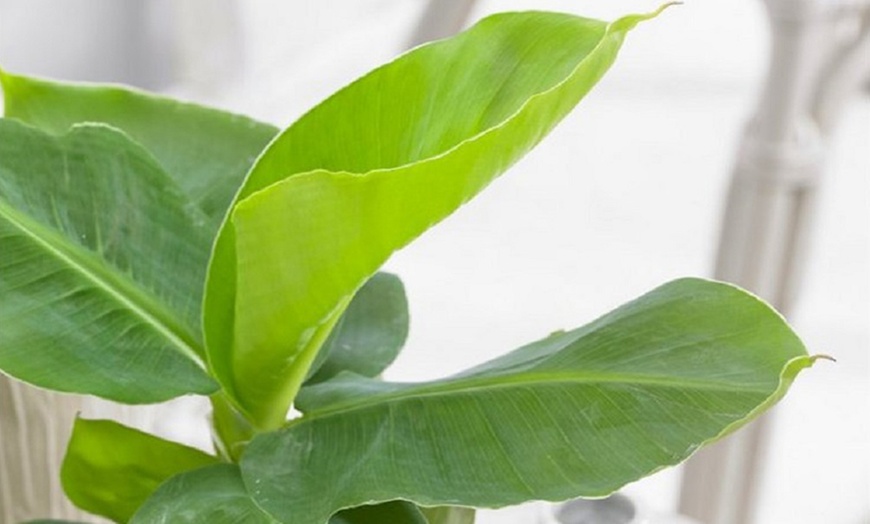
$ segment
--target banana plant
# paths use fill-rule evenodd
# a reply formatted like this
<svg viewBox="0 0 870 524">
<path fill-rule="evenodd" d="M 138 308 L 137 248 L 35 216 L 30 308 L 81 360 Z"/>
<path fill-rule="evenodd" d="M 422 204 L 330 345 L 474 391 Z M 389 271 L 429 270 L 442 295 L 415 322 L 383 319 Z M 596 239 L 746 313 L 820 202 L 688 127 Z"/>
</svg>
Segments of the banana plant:
<svg viewBox="0 0 870 524">
<path fill-rule="evenodd" d="M 188 393 L 211 398 L 215 453 L 207 453 L 105 420 L 76 420 L 60 475 L 66 494 L 80 508 L 120 523 L 468 524 L 476 507 L 495 508 L 527 501 L 606 496 L 626 484 L 685 459 L 700 447 L 735 431 L 783 397 L 799 371 L 815 362 L 781 316 L 760 300 L 732 285 L 690 277 L 667 283 L 581 328 L 561 331 L 457 375 L 422 383 L 393 383 L 378 379 L 400 351 L 408 334 L 408 304 L 400 278 L 378 270 L 389 257 L 475 196 L 546 136 L 606 73 L 631 29 L 658 14 L 625 16 L 611 23 L 552 12 L 495 14 L 455 37 L 416 48 L 338 91 L 283 131 L 247 118 L 118 86 L 62 83 L 0 72 L 5 104 L 0 135 L 0 370 L 35 386 L 133 404 L 161 402 Z"/>
</svg>

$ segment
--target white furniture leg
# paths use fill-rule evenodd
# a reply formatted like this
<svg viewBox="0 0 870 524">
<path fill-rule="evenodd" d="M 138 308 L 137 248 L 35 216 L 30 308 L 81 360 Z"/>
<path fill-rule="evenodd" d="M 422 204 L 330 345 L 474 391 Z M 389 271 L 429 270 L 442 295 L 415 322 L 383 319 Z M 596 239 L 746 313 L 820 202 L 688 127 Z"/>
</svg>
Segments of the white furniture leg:
<svg viewBox="0 0 870 524">
<path fill-rule="evenodd" d="M 771 26 L 772 50 L 768 76 L 756 114 L 748 124 L 738 154 L 727 199 L 715 271 L 716 278 L 734 282 L 757 293 L 786 314 L 795 301 L 807 249 L 807 235 L 823 165 L 827 137 L 843 97 L 857 91 L 868 70 L 867 3 L 818 0 L 766 0 Z M 685 466 L 680 502 L 680 512 L 708 524 L 749 524 L 753 519 L 767 441 L 771 428 L 771 414 L 726 440 L 698 453 Z M 853 23 L 853 34 L 842 35 L 843 23 Z"/>
<path fill-rule="evenodd" d="M 462 29 L 474 5 L 475 0 L 429 0 L 413 34 L 406 47 L 411 48 L 430 41 L 444 38 L 454 34 Z"/>
<path fill-rule="evenodd" d="M 83 405 L 81 397 L 59 394 L 35 388 L 0 375 L 0 523 L 15 523 L 42 517 L 85 519 L 85 514 L 76 510 L 63 494 L 58 478 L 61 463 L 74 418 Z"/>
</svg>

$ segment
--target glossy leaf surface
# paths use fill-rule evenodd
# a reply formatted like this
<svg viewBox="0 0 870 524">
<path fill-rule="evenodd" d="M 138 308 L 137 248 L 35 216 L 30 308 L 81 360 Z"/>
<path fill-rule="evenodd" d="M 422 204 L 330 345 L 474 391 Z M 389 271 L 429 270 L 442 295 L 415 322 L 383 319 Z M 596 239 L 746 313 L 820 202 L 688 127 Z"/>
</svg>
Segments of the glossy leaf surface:
<svg viewBox="0 0 870 524">
<path fill-rule="evenodd" d="M 13 120 L 0 119 L 0 331 L 0 368 L 14 377 L 49 389 L 92 394 L 127 403 L 157 402 L 187 393 L 211 393 L 217 388 L 199 363 L 201 293 L 210 242 L 204 214 L 192 205 L 149 154 L 119 131 L 103 125 L 79 125 L 58 138 Z"/>
<path fill-rule="evenodd" d="M 178 475 L 165 483 L 154 494 L 136 513 L 129 524 L 274 524 L 278 522 L 258 508 L 247 494 L 237 466 L 232 464 L 218 464 Z"/>
<path fill-rule="evenodd" d="M 586 94 L 611 65 L 627 31 L 645 17 L 627 17 L 613 24 L 555 13 L 534 12 L 493 15 L 456 37 L 418 48 L 358 80 L 322 103 L 281 134 L 258 160 L 246 180 L 229 220 L 223 224 L 210 265 L 205 304 L 205 329 L 211 367 L 221 382 L 262 429 L 278 427 L 327 334 L 356 290 L 393 253 L 464 204 L 541 140 Z"/>
<path fill-rule="evenodd" d="M 667 284 L 579 329 L 551 336 L 454 377 L 422 384 L 387 383 L 345 375 L 305 390 L 298 403 L 307 413 L 278 432 L 262 435 L 250 444 L 242 460 L 243 475 L 253 499 L 279 519 L 296 524 L 322 524 L 335 510 L 365 502 L 402 498 L 425 506 L 448 505 L 499 507 L 532 499 L 559 500 L 581 496 L 604 496 L 626 484 L 688 457 L 695 449 L 738 428 L 782 396 L 798 372 L 814 361 L 781 317 L 760 300 L 732 286 L 695 279 L 684 279 Z M 299 470 L 318 472 L 300 481 Z"/>
<path fill-rule="evenodd" d="M 94 514 L 104 516 L 116 522 L 127 522 L 147 498 L 164 482 L 177 474 L 217 463 L 218 459 L 199 450 L 153 436 L 108 420 L 95 420 L 77 419 L 62 467 L 61 480 L 65 491 L 70 500 L 80 508 Z"/>
<path fill-rule="evenodd" d="M 128 87 L 109 85 L 61 83 L 0 72 L 0 83 L 3 87 L 6 116 L 21 120 L 54 134 L 63 134 L 74 124 L 82 122 L 103 122 L 120 129 L 151 152 L 189 200 L 199 206 L 209 219 L 211 228 L 216 228 L 248 170 L 260 152 L 277 133 L 277 128 L 242 116 L 146 93 Z"/>
<path fill-rule="evenodd" d="M 398 355 L 408 335 L 409 325 L 408 305 L 403 284 L 397 276 L 387 273 L 377 273 L 368 280 L 356 294 L 333 331 L 318 354 L 318 360 L 312 366 L 313 375 L 306 382 L 314 383 L 329 379 L 342 371 L 348 371 L 362 376 L 375 377 L 384 371 Z"/>
</svg>

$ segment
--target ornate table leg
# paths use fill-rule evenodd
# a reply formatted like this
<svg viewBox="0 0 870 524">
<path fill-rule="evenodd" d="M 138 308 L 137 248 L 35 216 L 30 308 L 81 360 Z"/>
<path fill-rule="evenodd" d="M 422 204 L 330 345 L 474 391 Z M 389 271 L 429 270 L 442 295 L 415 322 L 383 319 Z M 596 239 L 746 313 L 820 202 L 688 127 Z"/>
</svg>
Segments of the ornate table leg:
<svg viewBox="0 0 870 524">
<path fill-rule="evenodd" d="M 59 479 L 60 466 L 76 413 L 81 410 L 83 403 L 80 397 L 55 393 L 39 389 L 0 375 L 0 523 L 15 523 L 33 519 L 50 517 L 68 519 L 81 519 L 85 516 L 73 508 L 63 494 Z"/>
<path fill-rule="evenodd" d="M 453 35 L 462 29 L 474 5 L 475 0 L 429 0 L 414 32 L 406 47 L 411 48 L 429 41 L 440 39 Z"/>
<path fill-rule="evenodd" d="M 818 184 L 822 173 L 826 141 L 843 97 L 857 91 L 870 69 L 867 3 L 816 0 L 766 0 L 771 26 L 772 50 L 768 76 L 756 113 L 748 124 L 739 150 L 727 200 L 715 271 L 716 278 L 733 282 L 756 292 L 784 312 L 788 312 L 796 296 L 807 249 L 807 238 Z M 708 524 L 748 524 L 752 521 L 771 421 L 770 415 L 720 443 L 698 453 L 685 466 L 679 511 Z M 853 24 L 850 33 L 841 31 L 849 23 Z"/>
</svg>

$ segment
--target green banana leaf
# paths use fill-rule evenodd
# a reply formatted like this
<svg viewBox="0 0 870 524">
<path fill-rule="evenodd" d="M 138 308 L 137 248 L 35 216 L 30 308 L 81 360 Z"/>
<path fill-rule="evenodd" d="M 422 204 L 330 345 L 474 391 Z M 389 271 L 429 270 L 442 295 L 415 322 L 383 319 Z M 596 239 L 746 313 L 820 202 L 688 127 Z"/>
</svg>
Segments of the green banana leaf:
<svg viewBox="0 0 870 524">
<path fill-rule="evenodd" d="M 202 286 L 210 242 L 204 213 L 191 205 L 150 154 L 119 131 L 102 124 L 78 125 L 62 136 L 53 136 L 14 120 L 0 118 L 0 331 L 0 369 L 17 378 L 53 390 L 92 394 L 127 403 L 157 402 L 188 393 L 210 394 L 218 387 L 202 368 L 200 322 Z"/>
<path fill-rule="evenodd" d="M 597 497 L 608 495 L 625 484 L 682 461 L 702 445 L 717 440 L 747 422 L 782 397 L 799 371 L 814 362 L 783 319 L 760 300 L 730 285 L 692 279 L 671 282 L 577 330 L 554 335 L 454 377 L 421 384 L 387 383 L 346 374 L 304 390 L 298 403 L 307 413 L 278 431 L 256 437 L 241 459 L 243 480 L 255 502 L 282 522 L 321 524 L 339 508 L 399 498 L 426 506 L 449 505 L 499 507 L 534 499 L 561 500 L 580 496 Z M 317 472 L 300 478 L 299 471 Z"/>
<path fill-rule="evenodd" d="M 201 451 L 136 430 L 108 420 L 76 419 L 61 471 L 61 480 L 65 493 L 76 506 L 88 512 L 106 517 L 116 522 L 126 523 L 136 511 L 161 484 L 177 474 L 218 463 L 218 459 Z"/>
<path fill-rule="evenodd" d="M 329 524 L 435 524 L 428 521 L 420 509 L 411 503 L 402 501 L 394 501 L 381 504 L 361 506 L 343 511 L 330 518 Z"/>
<path fill-rule="evenodd" d="M 260 509 L 248 495 L 240 475 L 238 466 L 233 464 L 218 464 L 181 474 L 174 477 L 159 487 L 152 497 L 138 510 L 130 521 L 130 524 L 153 524 L 157 523 L 178 524 L 278 524 L 279 522 Z"/>
<path fill-rule="evenodd" d="M 541 140 L 587 93 L 612 64 L 628 30 L 649 16 L 630 16 L 611 24 L 562 14 L 533 12 L 492 15 L 458 36 L 415 49 L 349 85 L 312 110 L 274 140 L 253 167 L 237 197 L 237 203 L 220 230 L 209 268 L 204 310 L 206 345 L 212 372 L 259 429 L 279 427 L 320 348 L 356 290 L 394 252 L 464 204 Z"/>
<path fill-rule="evenodd" d="M 189 200 L 201 208 L 209 220 L 212 231 L 217 228 L 245 175 L 258 155 L 278 131 L 275 127 L 241 116 L 147 93 L 123 86 L 62 83 L 16 75 L 0 70 L 0 83 L 4 92 L 5 116 L 21 120 L 53 134 L 63 134 L 74 124 L 82 122 L 103 122 L 122 130 L 151 152 Z"/>
<path fill-rule="evenodd" d="M 377 377 L 395 360 L 402 348 L 408 335 L 409 325 L 408 303 L 402 282 L 396 275 L 380 272 L 371 277 L 356 294 L 323 347 L 318 353 L 317 359 L 312 366 L 306 383 L 322 382 L 345 370 L 362 376 Z"/>
<path fill-rule="evenodd" d="M 279 522 L 257 507 L 247 493 L 236 465 L 223 464 L 181 474 L 171 479 L 158 489 L 153 498 L 148 500 L 131 519 L 129 524 L 152 524 L 159 522 L 178 524 L 225 524 L 234 523 L 257 524 L 275 524 Z M 329 524 L 453 524 L 446 522 L 428 520 L 414 504 L 401 501 L 394 501 L 380 504 L 356 507 L 342 511 L 329 519 Z"/>
</svg>

